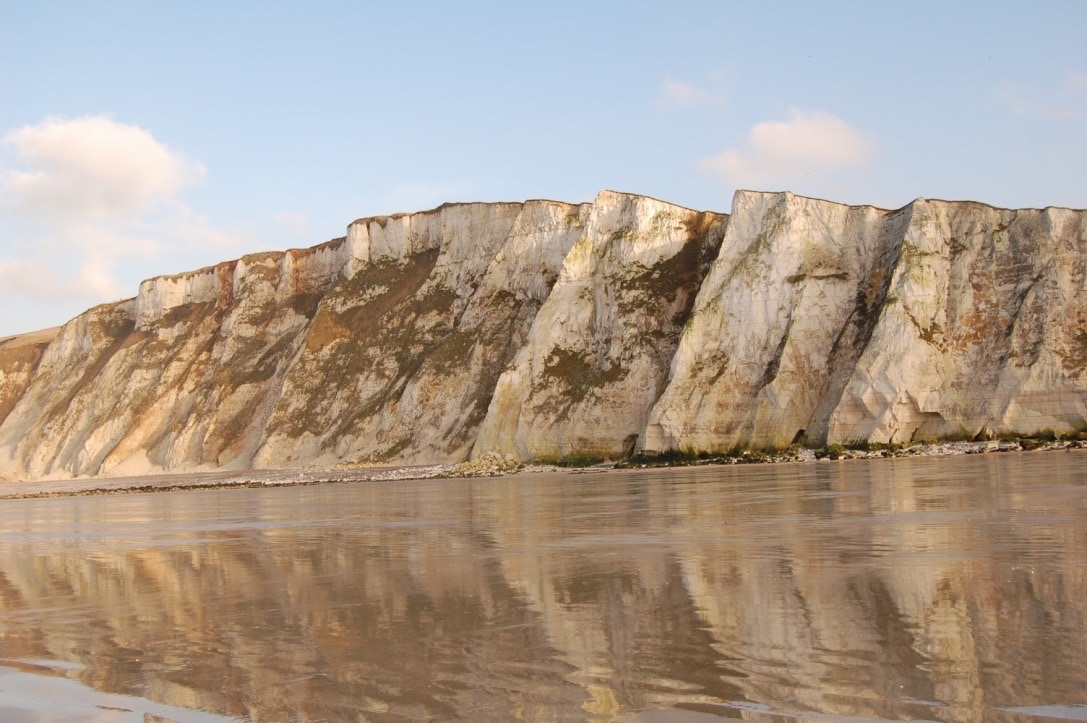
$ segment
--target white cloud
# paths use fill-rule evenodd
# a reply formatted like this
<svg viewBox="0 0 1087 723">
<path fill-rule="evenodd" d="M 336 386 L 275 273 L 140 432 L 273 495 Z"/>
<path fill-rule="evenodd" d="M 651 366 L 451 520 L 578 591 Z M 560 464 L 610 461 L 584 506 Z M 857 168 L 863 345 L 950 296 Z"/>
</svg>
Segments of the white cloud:
<svg viewBox="0 0 1087 723">
<path fill-rule="evenodd" d="M 230 236 L 212 228 L 207 219 L 193 212 L 178 196 L 184 188 L 201 180 L 206 173 L 202 165 L 157 141 L 148 130 L 100 116 L 69 119 L 50 117 L 35 125 L 25 126 L 4 135 L 0 143 L 13 161 L 0 169 L 0 291 L 41 300 L 92 303 L 117 299 L 136 292 L 120 283 L 117 269 L 137 259 L 149 260 L 169 253 L 201 247 L 222 248 L 233 244 Z"/>
<path fill-rule="evenodd" d="M 873 147 L 861 132 L 830 113 L 792 109 L 789 120 L 760 122 L 753 126 L 745 143 L 741 146 L 702 160 L 699 164 L 700 168 L 719 177 L 734 188 L 753 188 L 779 184 L 788 185 L 807 175 L 825 175 L 843 168 L 863 167 L 872 155 Z"/>
<path fill-rule="evenodd" d="M 722 105 L 724 100 L 722 96 L 702 87 L 687 82 L 670 79 L 666 79 L 662 85 L 656 106 L 663 109 L 682 108 L 717 105 Z"/>
<path fill-rule="evenodd" d="M 0 178 L 6 203 L 18 213 L 53 217 L 57 215 L 98 219 L 143 211 L 171 197 L 184 187 L 201 179 L 205 172 L 203 166 L 157 142 L 149 132 L 136 126 L 118 123 L 103 115 L 76 119 L 50 118 L 36 125 L 25 126 L 5 135 L 2 142 L 13 149 L 22 169 L 5 171 Z"/>
</svg>

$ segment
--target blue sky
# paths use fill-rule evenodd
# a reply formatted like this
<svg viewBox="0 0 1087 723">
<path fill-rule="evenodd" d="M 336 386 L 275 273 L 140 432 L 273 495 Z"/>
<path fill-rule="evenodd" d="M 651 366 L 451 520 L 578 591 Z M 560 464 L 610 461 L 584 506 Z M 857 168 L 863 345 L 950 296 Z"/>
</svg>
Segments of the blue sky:
<svg viewBox="0 0 1087 723">
<path fill-rule="evenodd" d="M 134 295 L 141 278 L 188 270 L 255 251 L 312 245 L 338 236 L 355 217 L 433 207 L 444 201 L 552 199 L 584 201 L 603 188 L 646 194 L 695 208 L 728 211 L 734 189 L 787 190 L 846 202 L 898 207 L 917 197 L 971 199 L 1006 207 L 1087 206 L 1087 3 L 1081 2 L 744 2 L 430 2 L 24 2 L 6 1 L 0 26 L 0 336 L 61 324 L 90 305 Z"/>
</svg>

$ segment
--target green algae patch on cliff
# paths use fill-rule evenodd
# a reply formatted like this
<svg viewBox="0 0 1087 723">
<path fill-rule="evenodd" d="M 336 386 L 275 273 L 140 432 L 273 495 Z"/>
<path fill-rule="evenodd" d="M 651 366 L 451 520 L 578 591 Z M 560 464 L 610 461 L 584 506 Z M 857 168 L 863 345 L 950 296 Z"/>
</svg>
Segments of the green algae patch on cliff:
<svg viewBox="0 0 1087 723">
<path fill-rule="evenodd" d="M 560 420 L 564 411 L 568 413 L 569 407 L 584 402 L 594 391 L 625 378 L 626 372 L 617 364 L 613 363 L 602 365 L 583 354 L 568 349 L 554 348 L 547 358 L 539 384 L 538 393 L 547 388 L 549 397 L 563 399 L 565 410 L 558 410 Z"/>
</svg>

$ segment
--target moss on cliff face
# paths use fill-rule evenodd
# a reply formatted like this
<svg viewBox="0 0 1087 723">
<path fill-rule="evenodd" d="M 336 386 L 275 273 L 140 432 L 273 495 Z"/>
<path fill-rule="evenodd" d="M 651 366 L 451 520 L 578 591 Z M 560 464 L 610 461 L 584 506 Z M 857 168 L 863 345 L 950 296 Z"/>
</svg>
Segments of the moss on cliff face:
<svg viewBox="0 0 1087 723">
<path fill-rule="evenodd" d="M 437 249 L 410 257 L 402 262 L 388 260 L 373 265 L 352 277 L 338 280 L 319 305 L 307 332 L 304 349 L 285 381 L 292 391 L 288 407 L 280 406 L 271 419 L 272 431 L 292 438 L 308 432 L 329 440 L 348 431 L 357 420 L 371 416 L 396 399 L 403 388 L 404 377 L 420 363 L 424 352 L 440 340 L 418 331 L 433 325 L 451 327 L 451 305 L 456 295 L 444 289 L 423 289 L 437 259 Z M 333 406 L 343 411 L 330 415 Z"/>
<path fill-rule="evenodd" d="M 555 348 L 550 353 L 545 362 L 543 373 L 538 381 L 537 392 L 556 401 L 558 419 L 565 419 L 570 408 L 583 402 L 597 391 L 624 378 L 627 374 L 618 364 L 607 362 L 601 363 L 581 353 L 567 349 Z"/>
</svg>

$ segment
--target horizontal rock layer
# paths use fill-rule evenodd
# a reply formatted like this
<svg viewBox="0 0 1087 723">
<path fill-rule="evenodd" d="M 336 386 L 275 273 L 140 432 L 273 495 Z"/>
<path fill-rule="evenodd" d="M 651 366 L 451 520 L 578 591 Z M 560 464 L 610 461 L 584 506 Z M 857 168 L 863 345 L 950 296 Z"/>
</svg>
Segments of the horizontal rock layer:
<svg viewBox="0 0 1087 723">
<path fill-rule="evenodd" d="M 136 298 L 93 308 L 58 330 L 0 340 L 0 476 L 17 478 L 142 474 L 152 471 L 449 462 L 496 453 L 528 460 L 623 456 L 635 451 L 708 451 L 836 442 L 890 442 L 1087 428 L 1087 212 L 1067 209 L 1004 210 L 969 202 L 917 201 L 897 211 L 854 207 L 782 193 L 737 192 L 731 215 L 693 211 L 649 198 L 604 191 L 591 203 L 450 204 L 427 212 L 357 220 L 345 237 L 305 250 L 256 254 L 200 271 L 144 281 Z"/>
</svg>

